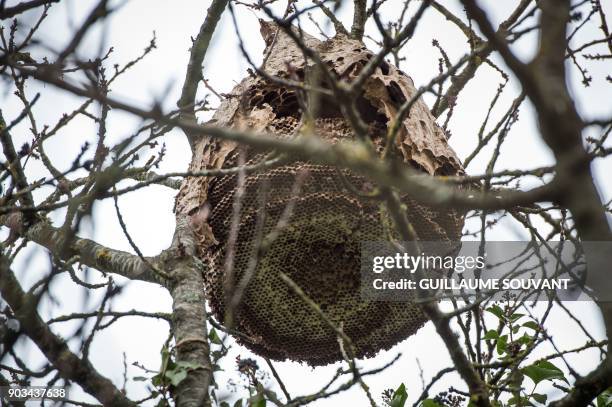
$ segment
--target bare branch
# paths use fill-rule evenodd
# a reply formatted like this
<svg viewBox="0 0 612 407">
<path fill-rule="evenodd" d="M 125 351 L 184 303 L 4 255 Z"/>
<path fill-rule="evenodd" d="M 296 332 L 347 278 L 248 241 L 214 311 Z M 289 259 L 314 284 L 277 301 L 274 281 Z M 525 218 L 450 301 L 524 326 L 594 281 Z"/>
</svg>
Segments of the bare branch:
<svg viewBox="0 0 612 407">
<path fill-rule="evenodd" d="M 612 363 L 610 358 L 606 358 L 598 367 L 586 376 L 577 380 L 573 388 L 567 396 L 550 404 L 551 407 L 570 407 L 584 405 L 589 405 L 592 400 L 598 395 L 607 389 L 612 385 Z"/>
<path fill-rule="evenodd" d="M 206 300 L 203 289 L 204 283 L 201 270 L 202 266 L 195 256 L 196 249 L 195 242 L 189 219 L 178 215 L 175 234 L 170 250 L 174 252 L 175 256 L 171 263 L 171 269 L 166 271 L 173 277 L 169 288 L 173 301 L 172 323 L 177 353 L 176 361 L 189 366 L 187 377 L 179 384 L 175 392 L 177 406 L 210 406 L 208 390 L 212 377 L 212 367 L 209 354 L 210 350 L 207 335 L 207 323 Z"/>
<path fill-rule="evenodd" d="M 100 95 L 94 90 L 85 89 L 62 80 L 54 75 L 22 67 L 21 70 L 25 73 L 77 95 L 100 99 L 112 107 L 126 111 L 141 117 L 180 127 L 196 134 L 237 141 L 249 145 L 266 149 L 274 149 L 291 154 L 296 158 L 308 158 L 322 164 L 338 165 L 351 169 L 384 185 L 396 187 L 402 191 L 410 192 L 415 200 L 440 207 L 444 206 L 471 209 L 475 208 L 498 209 L 507 208 L 517 205 L 527 205 L 535 202 L 552 200 L 558 190 L 557 186 L 549 184 L 526 191 L 500 191 L 493 194 L 478 192 L 467 193 L 456 189 L 434 178 L 422 174 L 407 166 L 398 166 L 394 163 L 384 162 L 360 145 L 352 143 L 342 143 L 332 146 L 325 142 L 313 137 L 294 140 L 283 140 L 272 136 L 256 135 L 245 132 L 205 125 L 196 125 L 192 123 L 169 118 L 157 111 L 145 110 L 117 100 Z"/>
<path fill-rule="evenodd" d="M 8 260 L 3 254 L 0 258 L 0 292 L 3 298 L 11 307 L 23 330 L 47 358 L 58 370 L 60 375 L 64 378 L 79 384 L 84 390 L 106 405 L 127 406 L 136 406 L 136 404 L 128 399 L 113 385 L 111 381 L 97 372 L 89 361 L 81 359 L 69 350 L 68 345 L 52 332 L 33 306 L 36 302 L 34 298 L 25 294 L 15 276 L 9 268 Z"/>
<path fill-rule="evenodd" d="M 72 38 L 70 42 L 59 55 L 57 61 L 58 65 L 62 65 L 65 59 L 76 51 L 77 48 L 89 30 L 98 20 L 106 17 L 111 12 L 107 7 L 108 0 L 100 0 L 87 16 L 85 20 Z"/>
<path fill-rule="evenodd" d="M 24 227 L 20 214 L 12 214 L 0 218 L 0 223 L 8 227 L 15 233 L 44 247 L 60 259 L 69 259 L 76 255 L 81 263 L 106 273 L 114 273 L 132 279 L 159 283 L 159 280 L 149 266 L 138 257 L 129 253 L 108 248 L 91 240 L 75 237 L 66 244 L 64 235 L 61 230 L 52 226 L 45 221 L 40 221 L 28 227 Z M 149 260 L 155 263 L 155 258 Z M 68 249 L 62 251 L 63 247 Z"/>
<path fill-rule="evenodd" d="M 0 19 L 2 20 L 10 18 L 32 9 L 42 6 L 48 5 L 59 2 L 61 0 L 31 0 L 22 2 L 12 7 L 4 7 L 4 2 L 0 10 Z"/>
<path fill-rule="evenodd" d="M 193 41 L 189 61 L 180 99 L 178 100 L 177 105 L 181 110 L 181 117 L 186 120 L 190 120 L 195 122 L 195 114 L 194 109 L 195 103 L 195 99 L 199 82 L 203 79 L 202 74 L 202 65 L 212 38 L 220 18 L 228 3 L 228 0 L 213 0 L 208 10 L 207 15 L 203 23 L 197 36 Z M 193 135 L 187 132 L 186 134 L 193 147 Z"/>
<path fill-rule="evenodd" d="M 338 19 L 335 15 L 333 11 L 326 6 L 323 1 L 317 0 L 312 0 L 314 4 L 316 4 L 321 10 L 330 20 L 335 28 L 336 34 L 339 34 L 348 36 L 349 34 L 344 26 Z"/>
<path fill-rule="evenodd" d="M 362 40 L 364 32 L 364 28 L 366 23 L 367 17 L 367 11 L 366 13 L 367 5 L 367 0 L 353 0 L 354 8 L 354 12 L 353 21 L 351 29 L 351 37 L 358 40 Z"/>
</svg>

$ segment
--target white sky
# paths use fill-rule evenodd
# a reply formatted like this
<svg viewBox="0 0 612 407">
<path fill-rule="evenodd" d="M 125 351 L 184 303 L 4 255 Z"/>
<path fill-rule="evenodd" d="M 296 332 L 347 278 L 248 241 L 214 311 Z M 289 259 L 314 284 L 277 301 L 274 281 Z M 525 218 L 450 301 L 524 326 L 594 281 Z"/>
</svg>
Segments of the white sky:
<svg viewBox="0 0 612 407">
<path fill-rule="evenodd" d="M 114 84 L 112 95 L 149 107 L 153 99 L 160 98 L 166 108 L 175 108 L 187 63 L 191 37 L 197 33 L 210 1 L 185 0 L 178 2 L 155 0 L 131 0 L 110 18 L 106 31 L 107 44 L 114 46 L 108 65 L 123 64 L 141 52 L 156 31 L 158 49 Z M 159 367 L 159 351 L 167 335 L 167 325 L 163 322 L 131 318 L 123 319 L 96 337 L 91 350 L 92 362 L 102 373 L 120 385 L 122 381 L 122 351 L 128 355 L 128 364 L 136 361 L 153 370 Z M 385 388 L 394 388 L 405 382 L 412 402 L 422 392 L 416 358 L 423 365 L 425 382 L 440 369 L 451 365 L 446 349 L 429 323 L 415 335 L 373 359 L 361 362 L 363 366 L 379 367 L 400 351 L 403 355 L 393 368 L 380 375 L 365 379 L 376 398 Z M 174 227 L 172 208 L 175 192 L 161 186 L 153 186 L 118 199 L 129 231 L 145 255 L 155 255 L 169 245 Z M 462 33 L 432 9 L 427 11 L 414 37 L 405 48 L 402 69 L 413 78 L 417 87 L 426 83 L 437 74 L 438 51 L 430 45 L 436 37 L 454 62 L 465 53 L 466 41 Z M 476 133 L 500 80 L 499 74 L 485 66 L 461 94 L 450 126 L 453 136 L 449 141 L 462 159 L 476 146 Z M 240 53 L 229 14 L 225 13 L 205 61 L 205 76 L 218 91 L 227 92 L 245 76 L 248 65 Z M 509 168 L 527 169 L 552 163 L 552 156 L 539 137 L 529 103 L 521 108 L 521 120 L 515 125 L 502 150 L 496 169 Z M 570 83 L 584 118 L 611 116 L 610 84 L 605 81 L 609 64 L 589 64 L 594 83 L 588 89 L 582 87 L 575 68 L 571 70 Z M 50 17 L 43 26 L 40 39 L 59 51 L 93 5 L 92 1 L 65 0 L 52 8 Z M 85 140 L 95 140 L 96 130 L 88 119 L 79 118 L 62 133 L 45 144 L 47 152 L 59 169 L 67 169 Z M 112 200 L 96 203 L 93 221 L 85 224 L 81 234 L 113 248 L 132 251 L 116 220 Z M 171 299 L 166 291 L 151 284 L 130 282 L 114 304 L 114 310 L 171 311 Z M 292 396 L 314 392 L 334 374 L 339 364 L 314 369 L 291 362 L 283 362 L 276 364 Z M 42 96 L 34 109 L 39 127 L 56 123 L 61 114 L 78 106 L 77 100 L 50 87 L 28 84 L 29 97 L 40 91 Z M 45 304 L 49 316 L 82 310 L 86 300 L 89 309 L 99 303 L 101 292 L 84 299 L 67 278 L 61 277 L 54 282 L 54 292 L 61 305 Z M 158 172 L 181 171 L 187 168 L 190 158 L 189 148 L 181 132 L 173 131 L 166 136 L 167 154 Z M 259 62 L 263 47 L 256 15 L 243 7 L 238 7 L 240 29 L 252 58 Z M 560 349 L 582 345 L 584 339 L 575 335 L 577 329 L 560 310 L 554 310 L 549 329 Z M 15 267 L 26 286 L 49 271 L 48 260 L 42 251 L 36 250 L 36 255 L 27 262 L 24 255 Z M 138 119 L 121 112 L 112 112 L 108 126 L 108 142 L 113 143 L 128 137 L 139 124 Z M 603 338 L 597 308 L 587 303 L 569 304 L 596 338 Z M 356 387 L 337 397 L 315 403 L 315 406 L 366 405 L 362 392 Z M 18 101 L 7 88 L 0 90 L 4 117 L 8 123 L 21 111 Z M 597 162 L 595 167 L 605 200 L 612 198 L 612 184 L 603 175 L 612 171 L 610 163 Z M 494 113 L 493 124 L 520 91 L 512 79 Z M 516 226 L 504 223 L 489 235 L 489 239 L 512 240 L 522 237 Z M 99 30 L 94 30 L 78 50 L 81 57 L 94 56 L 99 48 Z M 515 2 L 485 1 L 495 22 L 501 21 Z M 584 373 L 594 366 L 596 353 L 587 352 L 567 358 L 577 363 L 577 370 Z M 524 59 L 535 51 L 535 41 L 530 37 L 518 42 L 513 48 Z M 472 174 L 481 173 L 489 160 L 486 149 L 467 169 Z M 233 373 L 235 355 L 249 356 L 249 352 L 236 346 L 223 362 L 226 370 Z M 12 131 L 16 146 L 30 140 L 27 127 L 24 123 Z M 431 395 L 451 385 L 463 387 L 452 373 L 432 389 Z M 31 180 L 45 174 L 38 162 L 30 161 L 26 170 Z M 400 0 L 389 0 L 385 8 L 385 16 L 397 16 L 401 5 Z M 591 23 L 574 41 L 602 36 L 593 31 L 596 24 Z M 145 395 L 141 382 L 128 387 L 129 396 L 136 399 Z M 352 13 L 349 1 L 338 16 L 349 26 Z M 29 12 L 21 22 L 25 25 L 31 24 L 38 14 Z M 75 325 L 65 323 L 57 332 L 71 332 Z M 444 1 L 452 9 L 459 10 L 458 1 Z M 26 359 L 34 360 L 37 354 L 28 347 Z M 137 368 L 130 368 L 130 377 L 143 374 Z M 612 3 L 603 1 L 608 12 L 612 14 Z M 304 19 L 304 27 L 315 33 L 308 21 Z M 58 213 L 56 219 L 61 221 L 63 213 Z M 33 52 L 35 59 L 43 54 Z M 218 102 L 212 94 L 209 101 Z"/>
</svg>

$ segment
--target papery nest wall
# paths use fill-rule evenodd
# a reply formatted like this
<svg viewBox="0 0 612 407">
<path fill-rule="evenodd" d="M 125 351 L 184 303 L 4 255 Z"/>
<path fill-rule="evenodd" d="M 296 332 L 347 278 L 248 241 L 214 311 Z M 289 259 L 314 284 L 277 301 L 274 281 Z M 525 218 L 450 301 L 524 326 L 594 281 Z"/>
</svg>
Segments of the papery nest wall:
<svg viewBox="0 0 612 407">
<path fill-rule="evenodd" d="M 258 234 L 265 236 L 273 229 L 290 201 L 295 205 L 290 221 L 257 264 L 254 275 L 235 314 L 234 328 L 243 333 L 237 340 L 255 353 L 275 359 L 289 359 L 320 365 L 340 360 L 342 356 L 336 335 L 279 277 L 280 272 L 287 274 L 353 341 L 358 357 L 370 357 L 415 333 L 427 320 L 418 306 L 412 303 L 391 303 L 362 300 L 360 296 L 360 241 L 388 240 L 391 222 L 378 201 L 357 196 L 352 189 L 371 191 L 372 185 L 364 178 L 334 167 L 304 162 L 292 162 L 246 175 L 234 257 L 235 282 L 240 280 L 253 257 Z M 194 177 L 186 179 L 177 198 L 176 212 L 190 214 L 197 226 L 200 255 L 207 265 L 205 276 L 207 297 L 217 321 L 225 321 L 225 266 L 238 176 L 233 174 L 214 178 Z M 252 73 L 236 86 L 216 111 L 211 124 L 287 138 L 296 137 L 304 121 L 296 90 L 285 88 Z M 463 174 L 463 167 L 424 102 L 420 100 L 415 103 L 400 129 L 396 141 L 396 151 L 404 162 L 430 176 Z M 368 126 L 368 136 L 379 153 L 383 151 L 387 128 L 401 104 L 415 94 L 416 90 L 410 77 L 384 61 L 365 84 L 363 93 L 357 102 L 361 117 Z M 339 35 L 325 42 L 303 33 L 305 44 L 319 54 L 337 78 L 350 82 L 373 55 L 361 42 Z M 269 56 L 263 68 L 270 75 L 302 79 L 313 72 L 314 62 L 304 63 L 303 54 L 290 38 L 272 24 L 263 22 L 262 31 Z M 461 236 L 463 214 L 453 210 L 438 211 L 402 196 L 408 217 L 420 239 L 430 241 L 458 241 Z M 266 153 L 223 140 L 204 138 L 198 144 L 190 167 L 192 171 L 237 166 L 241 153 L 247 165 L 257 164 L 266 158 Z M 319 101 L 313 132 L 331 144 L 352 139 L 353 132 L 333 99 L 322 97 Z M 297 197 L 292 194 L 297 174 L 308 172 Z"/>
</svg>

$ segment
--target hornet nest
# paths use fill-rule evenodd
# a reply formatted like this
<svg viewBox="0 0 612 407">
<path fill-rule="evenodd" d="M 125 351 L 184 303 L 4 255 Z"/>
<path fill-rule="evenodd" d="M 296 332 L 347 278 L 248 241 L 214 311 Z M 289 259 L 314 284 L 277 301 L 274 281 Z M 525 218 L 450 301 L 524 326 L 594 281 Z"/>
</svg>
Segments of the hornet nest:
<svg viewBox="0 0 612 407">
<path fill-rule="evenodd" d="M 363 177 L 329 166 L 299 160 L 246 173 L 238 223 L 238 234 L 233 249 L 234 281 L 239 282 L 256 250 L 257 235 L 266 236 L 275 226 L 290 201 L 295 205 L 288 223 L 258 262 L 233 319 L 233 328 L 244 334 L 237 337 L 238 342 L 260 355 L 279 360 L 288 359 L 320 365 L 343 359 L 336 334 L 279 276 L 282 271 L 294 281 L 353 342 L 357 357 L 370 357 L 415 333 L 427 320 L 419 305 L 412 303 L 369 301 L 360 297 L 360 242 L 388 240 L 388 221 L 381 213 L 379 201 L 359 197 L 347 188 L 347 181 L 360 191 L 372 188 Z M 196 228 L 200 258 L 206 263 L 205 290 L 214 316 L 222 323 L 225 319 L 226 255 L 233 215 L 233 202 L 238 190 L 238 174 L 232 173 L 224 176 L 185 178 L 176 202 L 176 212 L 190 215 Z M 286 139 L 297 136 L 303 123 L 297 90 L 283 86 L 252 73 L 240 82 L 220 105 L 211 122 L 216 126 L 267 134 Z M 412 167 L 432 176 L 463 175 L 463 167 L 425 103 L 418 99 L 400 128 L 396 142 L 397 156 Z M 384 147 L 387 126 L 395 116 L 400 105 L 415 94 L 416 90 L 411 79 L 397 68 L 383 61 L 366 83 L 357 103 L 362 120 L 369 126 L 368 135 L 380 155 Z M 314 71 L 314 62 L 305 63 L 303 53 L 289 36 L 272 23 L 261 22 L 267 58 L 261 69 L 270 75 L 301 80 Z M 319 54 L 334 76 L 350 83 L 373 55 L 361 42 L 340 35 L 323 42 L 303 32 L 303 43 Z M 464 214 L 453 210 L 436 210 L 401 195 L 409 220 L 422 241 L 459 241 Z M 204 137 L 196 144 L 190 171 L 236 167 L 241 157 L 247 165 L 259 164 L 270 153 L 212 137 Z M 315 134 L 332 144 L 355 137 L 334 98 L 321 97 L 313 125 Z M 297 174 L 304 170 L 308 173 L 297 197 L 292 194 Z M 267 198 L 262 202 L 262 190 Z"/>
</svg>

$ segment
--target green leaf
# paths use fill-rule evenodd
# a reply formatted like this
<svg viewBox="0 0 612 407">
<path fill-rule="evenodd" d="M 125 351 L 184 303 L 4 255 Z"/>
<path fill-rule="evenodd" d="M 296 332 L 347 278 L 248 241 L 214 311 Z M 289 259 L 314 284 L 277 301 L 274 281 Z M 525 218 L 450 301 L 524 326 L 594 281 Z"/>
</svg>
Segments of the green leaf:
<svg viewBox="0 0 612 407">
<path fill-rule="evenodd" d="M 217 333 L 217 331 L 213 328 L 212 328 L 209 333 L 208 337 L 212 344 L 220 345 L 223 343 Z"/>
<path fill-rule="evenodd" d="M 171 363 L 171 355 L 169 350 L 167 346 L 164 345 L 161 349 L 160 353 L 161 355 L 161 366 L 160 371 L 163 371 L 167 369 L 169 364 Z"/>
<path fill-rule="evenodd" d="M 530 396 L 537 402 L 543 404 L 545 404 L 547 400 L 547 395 L 544 394 L 534 393 Z"/>
<path fill-rule="evenodd" d="M 540 330 L 540 327 L 537 322 L 533 321 L 527 321 L 521 326 L 528 328 L 538 331 Z"/>
<path fill-rule="evenodd" d="M 443 407 L 432 399 L 427 399 L 423 401 L 422 406 L 423 407 Z"/>
<path fill-rule="evenodd" d="M 532 337 L 531 337 L 525 333 L 524 333 L 517 341 L 522 344 L 527 345 L 532 342 Z"/>
<path fill-rule="evenodd" d="M 167 370 L 163 373 L 163 379 L 161 374 L 156 375 L 152 378 L 152 382 L 155 386 L 159 386 L 166 383 L 166 379 L 175 387 L 187 377 L 188 372 L 203 367 L 200 365 L 195 363 L 184 361 L 180 361 L 175 363 L 169 363 Z"/>
<path fill-rule="evenodd" d="M 402 383 L 395 391 L 391 400 L 390 405 L 392 407 L 404 407 L 408 397 L 408 395 L 406 391 L 405 385 Z"/>
<path fill-rule="evenodd" d="M 234 404 L 233 407 L 242 407 L 242 399 L 237 400 Z"/>
<path fill-rule="evenodd" d="M 488 330 L 483 338 L 483 340 L 493 340 L 498 339 L 499 335 L 500 334 L 496 331 L 498 330 Z"/>
<path fill-rule="evenodd" d="M 525 314 L 519 313 L 513 313 L 509 318 L 513 323 L 522 317 L 526 315 Z"/>
<path fill-rule="evenodd" d="M 530 405 L 529 399 L 526 397 L 521 397 L 523 396 L 519 397 L 512 397 L 508 400 L 507 404 L 510 405 L 515 405 L 526 406 Z"/>
<path fill-rule="evenodd" d="M 187 377 L 187 370 L 183 369 L 179 369 L 177 370 L 171 370 L 166 372 L 165 375 L 170 381 L 171 384 L 176 387 L 177 386 Z"/>
<path fill-rule="evenodd" d="M 612 387 L 610 388 L 609 388 L 598 396 L 596 400 L 597 400 L 597 407 L 612 407 Z"/>
<path fill-rule="evenodd" d="M 499 319 L 503 321 L 505 320 L 504 312 L 501 307 L 498 306 L 498 305 L 494 305 L 486 309 L 486 310 L 494 315 Z"/>
<path fill-rule="evenodd" d="M 498 338 L 496 345 L 496 349 L 499 356 L 500 355 L 506 352 L 507 348 L 508 335 L 503 335 Z"/>
<path fill-rule="evenodd" d="M 550 362 L 545 360 L 541 360 L 533 364 L 522 369 L 522 372 L 527 376 L 533 381 L 535 385 L 545 380 L 549 380 L 558 379 L 562 380 L 569 384 L 566 379 L 563 372 L 558 368 Z"/>
<path fill-rule="evenodd" d="M 249 407 L 266 407 L 266 399 L 260 394 L 258 394 L 251 398 L 250 402 Z"/>
<path fill-rule="evenodd" d="M 148 381 L 149 379 L 147 377 L 141 376 L 135 376 L 131 379 L 134 381 Z"/>
<path fill-rule="evenodd" d="M 220 407 L 230 407 L 229 403 L 228 403 L 224 401 L 220 403 Z"/>
<path fill-rule="evenodd" d="M 158 387 L 162 385 L 162 377 L 161 373 L 152 377 L 151 381 L 154 386 Z"/>
</svg>

